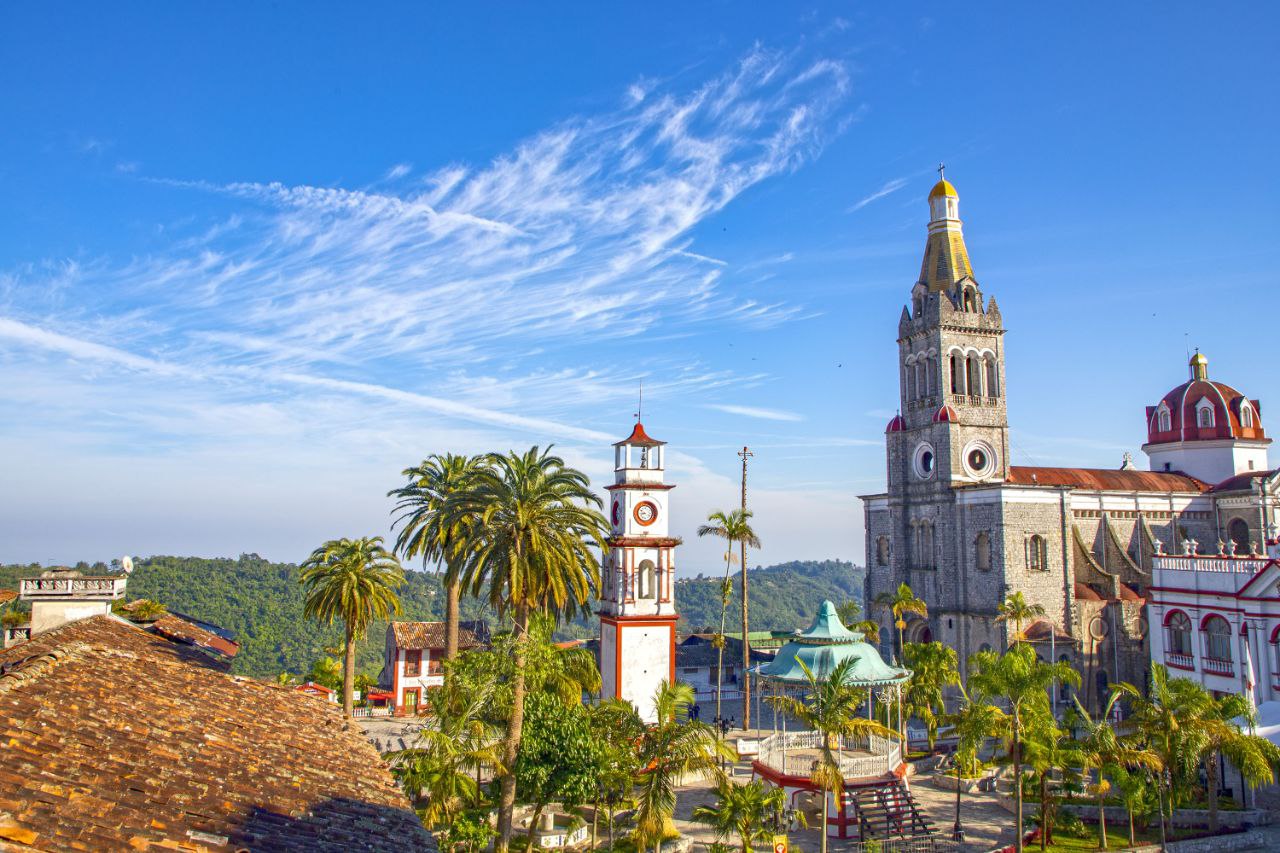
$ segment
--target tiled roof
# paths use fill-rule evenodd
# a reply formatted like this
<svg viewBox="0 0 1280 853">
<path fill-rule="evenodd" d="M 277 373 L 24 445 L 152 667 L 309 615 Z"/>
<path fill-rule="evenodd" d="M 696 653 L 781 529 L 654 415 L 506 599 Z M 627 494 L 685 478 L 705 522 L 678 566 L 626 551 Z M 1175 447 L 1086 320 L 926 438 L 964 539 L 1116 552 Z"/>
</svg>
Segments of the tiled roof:
<svg viewBox="0 0 1280 853">
<path fill-rule="evenodd" d="M 1110 491 L 1179 492 L 1202 493 L 1210 490 L 1211 485 L 1182 473 L 1111 469 L 1063 468 L 1031 466 L 1010 466 L 1007 483 L 1011 485 L 1066 486 L 1080 489 Z"/>
<path fill-rule="evenodd" d="M 1276 469 L 1260 471 L 1251 471 L 1235 475 L 1213 486 L 1212 491 L 1217 492 L 1223 492 L 1245 490 L 1253 490 L 1255 480 L 1269 477 L 1276 473 Z"/>
<path fill-rule="evenodd" d="M 396 646 L 402 649 L 443 649 L 445 645 L 445 622 L 419 622 L 397 621 L 391 623 Z M 472 648 L 483 644 L 487 635 L 487 628 L 482 620 L 459 622 L 459 649 Z"/>
<path fill-rule="evenodd" d="M 647 434 L 642 424 L 638 420 L 632 432 L 626 439 L 614 443 L 614 446 L 626 445 L 641 446 L 657 446 L 665 444 L 665 442 L 654 439 Z"/>
<path fill-rule="evenodd" d="M 235 656 L 239 650 L 239 644 L 212 632 L 194 623 L 171 614 L 166 614 L 150 625 L 150 629 L 172 641 L 184 643 L 215 652 L 228 658 Z"/>
<path fill-rule="evenodd" d="M 317 850 L 420 849 L 431 841 L 372 745 L 334 706 L 274 685 L 233 676 L 210 667 L 206 655 L 108 615 L 75 621 L 0 652 L 0 780 L 0 848 L 6 840 L 34 850 Z"/>
</svg>

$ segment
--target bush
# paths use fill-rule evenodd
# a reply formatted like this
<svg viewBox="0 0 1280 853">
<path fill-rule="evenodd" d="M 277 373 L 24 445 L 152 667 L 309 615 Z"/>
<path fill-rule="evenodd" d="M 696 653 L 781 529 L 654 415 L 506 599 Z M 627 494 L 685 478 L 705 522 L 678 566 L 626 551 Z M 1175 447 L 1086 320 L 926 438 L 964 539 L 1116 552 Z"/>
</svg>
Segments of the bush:
<svg viewBox="0 0 1280 853">
<path fill-rule="evenodd" d="M 1096 833 L 1085 825 L 1081 818 L 1073 812 L 1062 811 L 1054 822 L 1053 831 L 1055 835 L 1060 834 L 1075 838 L 1087 838 Z"/>
</svg>

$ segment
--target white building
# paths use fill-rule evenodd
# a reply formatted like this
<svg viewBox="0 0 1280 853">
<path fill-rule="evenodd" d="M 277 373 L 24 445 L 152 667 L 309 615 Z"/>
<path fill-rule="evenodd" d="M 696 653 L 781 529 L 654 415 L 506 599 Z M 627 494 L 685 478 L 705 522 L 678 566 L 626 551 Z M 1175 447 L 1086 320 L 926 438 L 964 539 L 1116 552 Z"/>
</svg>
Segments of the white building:
<svg viewBox="0 0 1280 853">
<path fill-rule="evenodd" d="M 1165 665 L 1171 675 L 1194 679 L 1216 694 L 1245 693 L 1252 687 L 1255 705 L 1280 699 L 1280 562 L 1275 559 L 1280 551 L 1274 538 L 1268 544 L 1269 556 L 1247 555 L 1217 554 L 1164 555 L 1153 558 L 1153 584 L 1149 606 L 1151 661 Z"/>
<path fill-rule="evenodd" d="M 393 714 L 413 716 L 423 711 L 427 690 L 443 684 L 443 663 L 445 647 L 445 622 L 396 621 L 388 624 L 383 667 L 379 676 L 379 686 L 393 695 Z M 487 627 L 483 621 L 459 623 L 459 651 L 475 647 L 487 642 Z"/>
<path fill-rule="evenodd" d="M 611 494 L 609 551 L 602 568 L 600 664 L 603 696 L 622 698 L 632 703 L 647 722 L 657 721 L 652 698 L 663 680 L 675 683 L 676 610 L 674 596 L 674 549 L 682 542 L 668 533 L 668 493 L 674 486 L 664 482 L 665 443 L 649 437 L 638 421 L 629 437 L 615 444 L 615 483 L 606 487 Z"/>
</svg>

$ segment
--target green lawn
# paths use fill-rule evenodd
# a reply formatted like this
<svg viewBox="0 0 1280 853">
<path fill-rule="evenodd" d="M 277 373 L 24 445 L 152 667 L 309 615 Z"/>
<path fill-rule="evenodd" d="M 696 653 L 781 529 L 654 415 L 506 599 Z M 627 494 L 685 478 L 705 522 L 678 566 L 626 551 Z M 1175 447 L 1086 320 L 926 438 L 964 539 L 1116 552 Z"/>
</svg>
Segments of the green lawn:
<svg viewBox="0 0 1280 853">
<path fill-rule="evenodd" d="M 1071 837 L 1054 831 L 1054 843 L 1046 847 L 1047 853 L 1078 853 L 1078 851 L 1099 851 L 1096 825 L 1086 824 L 1092 830 L 1086 838 Z M 1118 824 L 1113 824 L 1109 817 L 1107 830 L 1108 850 L 1113 851 L 1129 848 L 1129 839 L 1127 821 L 1122 817 Z M 1159 843 L 1159 829 L 1157 825 L 1145 831 L 1137 831 L 1136 838 L 1138 845 Z M 1169 834 L 1168 840 L 1173 841 L 1185 835 L 1194 834 L 1183 830 Z M 1029 853 L 1041 849 L 1037 840 L 1027 845 L 1026 849 Z"/>
</svg>

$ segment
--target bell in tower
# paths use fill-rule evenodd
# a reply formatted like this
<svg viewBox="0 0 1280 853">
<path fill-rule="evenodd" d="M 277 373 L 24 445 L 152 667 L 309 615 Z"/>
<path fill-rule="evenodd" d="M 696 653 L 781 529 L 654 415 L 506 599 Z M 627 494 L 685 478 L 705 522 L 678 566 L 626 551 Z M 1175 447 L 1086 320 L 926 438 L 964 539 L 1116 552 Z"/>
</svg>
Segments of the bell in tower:
<svg viewBox="0 0 1280 853">
<path fill-rule="evenodd" d="M 682 542 L 669 534 L 668 495 L 674 486 L 665 482 L 665 442 L 651 438 L 638 421 L 630 436 L 615 444 L 615 483 L 606 487 L 610 494 L 611 534 L 607 541 L 609 551 L 604 563 L 600 601 L 602 694 L 631 701 L 646 722 L 657 722 L 652 698 L 663 680 L 674 682 L 676 608 L 674 595 L 675 549 Z"/>
</svg>

